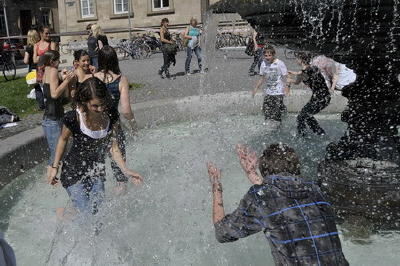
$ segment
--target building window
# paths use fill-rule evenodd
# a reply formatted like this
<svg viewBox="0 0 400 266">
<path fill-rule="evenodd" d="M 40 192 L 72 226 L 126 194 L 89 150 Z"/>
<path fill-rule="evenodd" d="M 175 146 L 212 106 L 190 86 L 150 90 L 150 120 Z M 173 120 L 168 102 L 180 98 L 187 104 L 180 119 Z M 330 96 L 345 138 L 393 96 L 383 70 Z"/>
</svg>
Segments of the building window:
<svg viewBox="0 0 400 266">
<path fill-rule="evenodd" d="M 94 7 L 94 0 L 80 0 L 81 6 L 81 14 L 82 18 L 94 17 L 95 16 Z"/>
<path fill-rule="evenodd" d="M 0 33 L 5 33 L 6 31 L 5 20 L 4 13 L 0 13 Z"/>
<path fill-rule="evenodd" d="M 131 1 L 129 0 L 113 0 L 114 4 L 114 13 L 117 14 L 121 14 L 128 13 L 128 1 Z"/>
<path fill-rule="evenodd" d="M 169 2 L 171 1 L 167 0 L 152 0 L 152 7 L 154 11 L 159 10 L 168 9 L 170 8 L 170 4 Z"/>
<path fill-rule="evenodd" d="M 50 14 L 50 10 L 43 10 L 42 13 L 42 25 L 45 26 L 51 26 L 52 22 L 51 24 Z"/>
</svg>

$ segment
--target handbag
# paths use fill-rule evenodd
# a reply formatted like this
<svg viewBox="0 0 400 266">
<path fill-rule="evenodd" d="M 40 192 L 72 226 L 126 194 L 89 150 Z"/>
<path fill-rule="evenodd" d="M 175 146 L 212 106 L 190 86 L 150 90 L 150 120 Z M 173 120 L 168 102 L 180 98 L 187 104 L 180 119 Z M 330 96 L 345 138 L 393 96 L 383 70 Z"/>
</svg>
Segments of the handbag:
<svg viewBox="0 0 400 266">
<path fill-rule="evenodd" d="M 166 53 L 171 54 L 176 54 L 177 52 L 177 46 L 174 42 L 174 44 L 170 44 L 168 43 L 166 44 L 165 45 L 165 49 Z"/>
</svg>

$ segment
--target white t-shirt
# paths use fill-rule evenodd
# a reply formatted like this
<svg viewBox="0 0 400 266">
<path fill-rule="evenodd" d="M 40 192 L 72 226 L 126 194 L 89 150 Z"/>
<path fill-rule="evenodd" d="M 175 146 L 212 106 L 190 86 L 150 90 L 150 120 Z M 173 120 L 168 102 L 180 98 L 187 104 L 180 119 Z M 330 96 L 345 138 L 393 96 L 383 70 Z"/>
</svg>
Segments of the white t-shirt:
<svg viewBox="0 0 400 266">
<path fill-rule="evenodd" d="M 279 60 L 280 59 L 275 59 L 273 63 L 270 63 L 265 60 L 263 60 L 263 61 L 260 68 L 260 75 L 265 75 L 266 79 L 265 85 L 264 88 L 264 93 L 268 95 L 284 95 L 284 87 L 285 85 L 283 81 L 283 76 L 287 76 L 288 75 L 288 71 L 286 66 L 283 61 Z"/>
</svg>

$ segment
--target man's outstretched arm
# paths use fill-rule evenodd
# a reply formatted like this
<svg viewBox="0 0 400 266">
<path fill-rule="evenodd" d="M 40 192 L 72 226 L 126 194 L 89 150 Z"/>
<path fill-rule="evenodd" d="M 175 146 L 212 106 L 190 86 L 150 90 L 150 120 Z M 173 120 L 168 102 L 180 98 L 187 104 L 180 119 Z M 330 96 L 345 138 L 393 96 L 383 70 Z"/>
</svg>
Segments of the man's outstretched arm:
<svg viewBox="0 0 400 266">
<path fill-rule="evenodd" d="M 223 219 L 225 215 L 223 203 L 222 186 L 221 181 L 220 183 L 221 175 L 221 171 L 212 163 L 208 163 L 207 165 L 210 182 L 212 186 L 213 202 L 213 223 L 215 224 Z"/>
</svg>

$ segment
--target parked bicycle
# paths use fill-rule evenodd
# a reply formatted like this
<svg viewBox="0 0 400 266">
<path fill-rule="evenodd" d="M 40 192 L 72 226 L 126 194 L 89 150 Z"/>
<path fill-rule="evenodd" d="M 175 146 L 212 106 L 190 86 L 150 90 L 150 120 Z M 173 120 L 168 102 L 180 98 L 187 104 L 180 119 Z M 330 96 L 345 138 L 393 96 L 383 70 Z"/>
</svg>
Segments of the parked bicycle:
<svg viewBox="0 0 400 266">
<path fill-rule="evenodd" d="M 2 66 L 2 69 L 3 75 L 6 81 L 14 80 L 16 77 L 16 66 L 13 60 L 13 52 L 11 51 L 3 51 L 0 56 L 1 60 L 0 62 Z"/>
<path fill-rule="evenodd" d="M 126 58 L 130 56 L 133 59 L 141 59 L 150 57 L 152 53 L 152 51 L 149 45 L 145 42 L 143 38 L 138 38 L 132 40 L 122 39 L 120 42 L 116 47 L 118 52 L 123 54 L 123 57 Z"/>
</svg>

